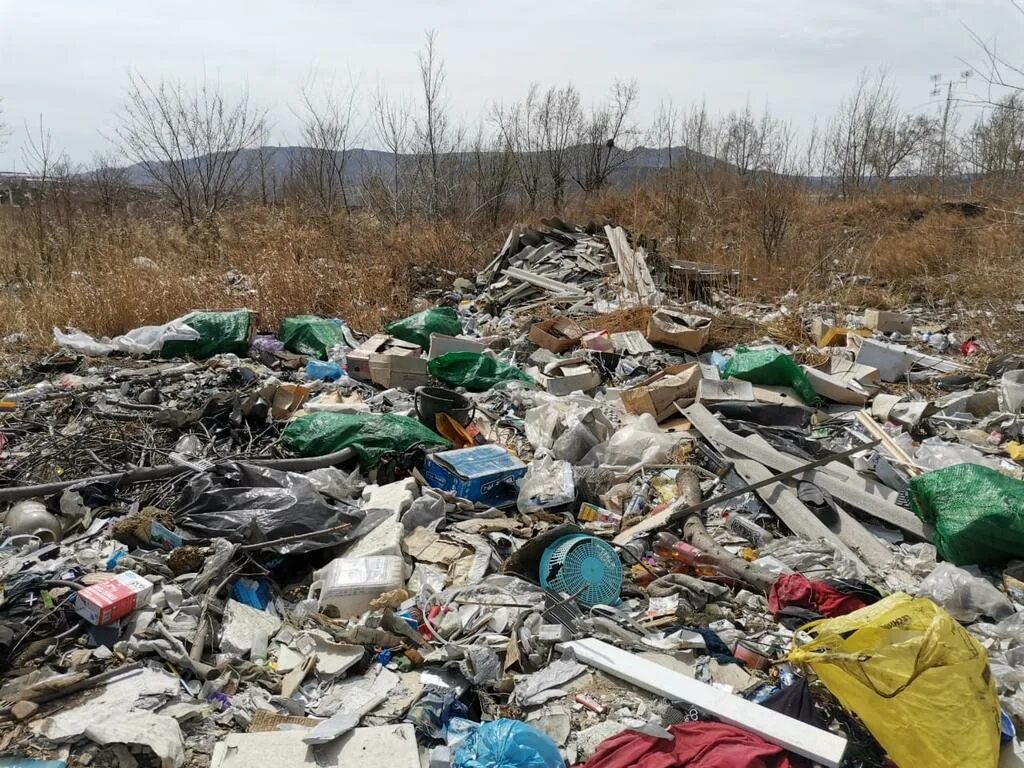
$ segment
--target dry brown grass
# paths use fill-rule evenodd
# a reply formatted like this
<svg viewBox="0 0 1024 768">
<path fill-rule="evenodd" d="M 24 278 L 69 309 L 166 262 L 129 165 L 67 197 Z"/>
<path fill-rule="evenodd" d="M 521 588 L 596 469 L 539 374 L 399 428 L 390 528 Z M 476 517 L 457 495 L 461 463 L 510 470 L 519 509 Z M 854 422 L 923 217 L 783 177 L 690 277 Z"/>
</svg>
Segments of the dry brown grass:
<svg viewBox="0 0 1024 768">
<path fill-rule="evenodd" d="M 282 318 L 300 311 L 345 317 L 355 328 L 371 332 L 408 309 L 412 298 L 435 281 L 448 286 L 457 274 L 471 274 L 496 246 L 485 237 L 461 231 L 445 223 L 428 226 L 417 223 L 383 229 L 372 218 L 345 218 L 329 223 L 307 219 L 289 210 L 252 208 L 223 221 L 218 243 L 189 242 L 174 226 L 134 218 L 80 231 L 77 247 L 53 277 L 47 277 L 38 263 L 26 270 L 30 248 L 10 215 L 0 222 L 0 237 L 16 246 L 0 255 L 0 286 L 5 298 L 0 304 L 0 331 L 25 331 L 33 345 L 48 343 L 52 326 L 75 326 L 92 333 L 111 335 L 148 323 L 162 322 L 196 308 L 218 309 L 243 306 L 259 311 L 261 327 L 274 329 Z M 132 260 L 143 255 L 158 263 L 157 271 L 139 267 Z"/>
<path fill-rule="evenodd" d="M 413 299 L 427 289 L 449 285 L 456 275 L 472 275 L 502 243 L 510 221 L 494 227 L 448 221 L 411 221 L 395 228 L 363 213 L 327 221 L 306 216 L 293 209 L 252 206 L 229 214 L 220 224 L 217 240 L 186 237 L 179 228 L 152 212 L 111 218 L 80 212 L 50 224 L 45 237 L 50 264 L 43 263 L 29 210 L 0 210 L 0 338 L 16 331 L 26 333 L 33 348 L 48 346 L 51 326 L 76 326 L 95 334 L 117 334 L 142 324 L 165 321 L 196 308 L 250 307 L 260 313 L 262 328 L 273 329 L 285 315 L 305 312 L 338 315 L 367 333 L 409 310 Z M 672 199 L 655 184 L 625 192 L 612 191 L 573 203 L 563 217 L 580 222 L 605 219 L 621 222 L 635 233 L 658 239 L 661 253 L 742 269 L 741 295 L 770 303 L 792 289 L 801 297 L 787 302 L 792 310 L 809 301 L 828 302 L 839 312 L 871 306 L 898 309 L 912 303 L 930 306 L 955 326 L 999 346 L 1013 345 L 1024 330 L 1024 315 L 1012 309 L 1024 294 L 1024 218 L 994 210 L 973 218 L 935 208 L 934 200 L 887 191 L 848 202 L 805 195 L 797 201 L 784 247 L 774 258 L 766 258 L 757 231 L 756 215 L 729 188 L 722 188 L 710 206 Z M 131 261 L 141 255 L 158 263 L 158 272 L 141 268 Z M 622 317 L 622 329 L 644 326 L 647 318 Z M 741 324 L 730 337 L 757 332 L 753 325 Z"/>
</svg>

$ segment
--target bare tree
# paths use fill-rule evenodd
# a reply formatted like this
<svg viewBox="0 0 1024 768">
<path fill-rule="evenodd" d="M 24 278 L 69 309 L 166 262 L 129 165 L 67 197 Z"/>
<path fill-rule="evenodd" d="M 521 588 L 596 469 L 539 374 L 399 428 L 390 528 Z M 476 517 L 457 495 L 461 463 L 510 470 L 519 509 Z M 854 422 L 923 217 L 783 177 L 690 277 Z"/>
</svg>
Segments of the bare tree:
<svg viewBox="0 0 1024 768">
<path fill-rule="evenodd" d="M 1008 91 L 1010 94 L 1024 92 L 1024 64 L 1012 61 L 1001 52 L 996 45 L 985 40 L 972 30 L 967 30 L 982 53 L 983 61 L 979 64 L 972 66 L 970 70 L 964 74 L 979 74 L 988 87 L 987 93 L 979 97 L 976 101 L 990 106 L 999 104 Z M 1024 3 L 1020 0 L 1010 0 L 1010 4 L 1024 17 Z M 1016 103 L 1017 108 L 1024 109 L 1024 103 Z"/>
<path fill-rule="evenodd" d="M 278 176 L 274 162 L 277 152 L 277 148 L 269 146 L 271 125 L 265 120 L 262 126 L 255 153 L 254 166 L 256 194 L 263 205 L 277 203 L 277 196 Z"/>
<path fill-rule="evenodd" d="M 530 211 L 536 210 L 542 188 L 543 176 L 543 151 L 545 143 L 545 137 L 539 117 L 540 105 L 539 86 L 532 84 L 524 101 L 514 103 L 507 109 L 499 105 L 494 108 L 493 118 L 498 128 L 506 150 L 511 154 L 518 179 Z"/>
<path fill-rule="evenodd" d="M 374 99 L 373 120 L 373 130 L 377 140 L 390 157 L 390 165 L 387 182 L 379 185 L 388 192 L 387 206 L 396 224 L 402 219 L 402 207 L 405 154 L 407 150 L 410 133 L 411 111 L 406 101 L 389 97 L 384 88 L 379 85 Z"/>
<path fill-rule="evenodd" d="M 552 87 L 547 90 L 541 100 L 537 116 L 541 133 L 544 159 L 549 181 L 552 204 L 556 209 L 560 209 L 564 198 L 565 186 L 570 177 L 571 154 L 572 143 L 578 132 L 578 125 L 581 119 L 580 96 L 571 84 L 562 89 Z"/>
<path fill-rule="evenodd" d="M 421 114 L 415 123 L 417 137 L 420 145 L 420 153 L 426 163 L 427 191 L 427 211 L 435 216 L 446 202 L 447 192 L 443 177 L 445 161 L 462 138 L 454 135 L 458 132 L 452 128 L 445 95 L 446 71 L 445 65 L 437 50 L 436 44 L 437 32 L 431 29 L 427 33 L 424 48 L 417 55 L 423 101 Z"/>
<path fill-rule="evenodd" d="M 162 80 L 154 86 L 139 74 L 132 74 L 117 133 L 127 157 L 142 167 L 157 188 L 175 208 L 186 228 L 211 221 L 225 208 L 240 199 L 250 180 L 251 164 L 243 160 L 243 153 L 256 145 L 263 134 L 266 111 L 252 104 L 245 90 L 232 102 L 212 84 L 204 80 L 196 89 L 188 89 L 181 83 Z"/>
<path fill-rule="evenodd" d="M 863 188 L 878 169 L 887 170 L 889 174 L 907 157 L 914 146 L 914 126 L 912 121 L 904 125 L 886 74 L 881 71 L 872 79 L 865 73 L 859 77 L 854 93 L 843 101 L 828 130 L 826 152 L 826 168 L 840 180 L 842 195 L 846 197 Z M 897 164 L 889 168 L 893 159 L 898 159 Z M 890 149 L 882 149 L 887 143 Z"/>
<path fill-rule="evenodd" d="M 487 136 L 484 129 L 481 125 L 471 143 L 469 173 L 474 193 L 472 215 L 483 214 L 491 227 L 496 226 L 505 203 L 512 189 L 516 163 L 512 153 L 501 136 Z"/>
<path fill-rule="evenodd" d="M 572 177 L 579 187 L 588 194 L 604 187 L 612 173 L 623 165 L 628 158 L 636 131 L 628 122 L 637 99 L 638 91 L 635 82 L 625 83 L 615 82 L 609 100 L 592 110 L 589 116 L 577 122 L 576 144 L 573 151 Z"/>
<path fill-rule="evenodd" d="M 760 119 L 756 117 L 748 103 L 741 112 L 731 112 L 725 120 L 722 154 L 724 160 L 731 164 L 740 177 L 746 177 L 753 173 L 762 169 L 768 149 L 766 145 L 768 133 L 773 129 L 770 116 L 766 109 Z"/>
<path fill-rule="evenodd" d="M 990 181 L 1004 184 L 1019 181 L 1024 169 L 1024 93 L 1010 93 L 1002 98 L 996 105 L 977 118 L 965 137 L 963 154 L 972 171 L 986 176 Z"/>
<path fill-rule="evenodd" d="M 5 139 L 12 133 L 5 119 L 4 115 L 3 98 L 0 96 L 0 151 L 5 150 Z"/>
<path fill-rule="evenodd" d="M 679 111 L 671 100 L 660 102 L 649 136 L 649 142 L 655 149 L 665 149 L 667 154 L 666 165 L 669 169 L 673 169 L 674 161 L 673 153 L 679 130 Z"/>
<path fill-rule="evenodd" d="M 70 161 L 62 151 L 54 148 L 52 137 L 40 114 L 37 131 L 30 128 L 26 122 L 25 129 L 26 141 L 22 148 L 23 161 L 30 176 L 32 219 L 32 236 L 40 261 L 49 273 L 57 267 L 59 259 L 73 239 L 74 230 L 72 176 Z M 57 224 L 61 230 L 57 233 L 52 224 Z"/>
<path fill-rule="evenodd" d="M 90 180 L 96 203 L 104 215 L 110 216 L 124 208 L 129 200 L 131 188 L 129 170 L 123 165 L 121 157 L 112 152 L 94 154 L 92 165 L 87 176 Z"/>
<path fill-rule="evenodd" d="M 794 172 L 793 161 L 794 135 L 789 125 L 767 118 L 767 109 L 766 118 L 762 119 L 758 131 L 760 145 L 757 168 L 752 171 L 744 191 L 749 211 L 753 215 L 759 233 L 764 254 L 769 260 L 778 257 L 790 228 L 798 201 L 800 181 Z"/>
<path fill-rule="evenodd" d="M 312 202 L 323 216 L 333 216 L 340 208 L 350 211 L 350 203 L 346 186 L 345 169 L 349 151 L 358 138 L 358 129 L 356 125 L 356 89 L 352 87 L 340 92 L 328 87 L 319 97 L 315 93 L 311 82 L 301 90 L 302 110 L 300 114 L 302 145 L 294 169 L 294 179 L 306 200 Z"/>
</svg>

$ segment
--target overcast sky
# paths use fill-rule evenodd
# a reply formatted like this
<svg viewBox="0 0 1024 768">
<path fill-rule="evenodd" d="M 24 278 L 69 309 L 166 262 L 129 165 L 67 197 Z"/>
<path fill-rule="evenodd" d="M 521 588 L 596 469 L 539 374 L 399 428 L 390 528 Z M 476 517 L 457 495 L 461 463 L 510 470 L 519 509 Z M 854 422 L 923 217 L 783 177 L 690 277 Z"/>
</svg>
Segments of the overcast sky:
<svg viewBox="0 0 1024 768">
<path fill-rule="evenodd" d="M 531 82 L 577 85 L 586 103 L 600 99 L 615 79 L 636 79 L 641 93 L 637 119 L 647 122 L 663 98 L 682 104 L 704 100 L 716 111 L 768 103 L 774 113 L 804 130 L 816 114 L 824 120 L 864 68 L 887 67 L 905 108 L 929 110 L 929 75 L 957 76 L 965 59 L 978 60 L 967 26 L 1018 60 L 1024 60 L 1024 19 L 1007 0 L 558 0 L 392 0 L 388 1 L 300 0 L 273 3 L 256 0 L 176 0 L 170 3 L 141 0 L 0 0 L 0 90 L 7 121 L 14 130 L 0 156 L 0 170 L 20 167 L 26 122 L 37 124 L 41 113 L 57 145 L 80 163 L 107 146 L 130 69 L 156 80 L 163 76 L 194 82 L 206 76 L 228 90 L 245 88 L 269 108 L 275 127 L 272 143 L 296 143 L 294 104 L 298 89 L 314 73 L 321 81 L 353 79 L 368 91 L 380 81 L 396 93 L 416 93 L 416 53 L 427 29 L 435 29 L 448 72 L 448 102 L 459 119 L 472 123 L 496 101 L 521 98 Z"/>
</svg>

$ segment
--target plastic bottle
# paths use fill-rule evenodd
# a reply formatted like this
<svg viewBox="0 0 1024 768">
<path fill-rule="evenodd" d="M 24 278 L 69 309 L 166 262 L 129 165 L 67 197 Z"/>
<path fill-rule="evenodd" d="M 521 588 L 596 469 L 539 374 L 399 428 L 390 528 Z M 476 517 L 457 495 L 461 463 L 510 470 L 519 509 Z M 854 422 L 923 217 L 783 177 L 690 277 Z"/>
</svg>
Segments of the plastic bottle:
<svg viewBox="0 0 1024 768">
<path fill-rule="evenodd" d="M 667 532 L 660 532 L 653 538 L 653 547 L 656 554 L 661 557 L 668 558 L 685 565 L 692 567 L 703 565 L 715 565 L 714 561 L 699 549 L 681 540 L 676 536 Z"/>
<path fill-rule="evenodd" d="M 774 539 L 771 533 L 746 516 L 733 512 L 728 515 L 727 520 L 728 527 L 735 533 L 748 541 L 756 547 L 760 547 Z"/>
<path fill-rule="evenodd" d="M 645 478 L 639 486 L 627 505 L 623 516 L 624 519 L 640 517 L 649 504 L 648 500 L 650 495 L 651 485 L 651 478 Z"/>
</svg>

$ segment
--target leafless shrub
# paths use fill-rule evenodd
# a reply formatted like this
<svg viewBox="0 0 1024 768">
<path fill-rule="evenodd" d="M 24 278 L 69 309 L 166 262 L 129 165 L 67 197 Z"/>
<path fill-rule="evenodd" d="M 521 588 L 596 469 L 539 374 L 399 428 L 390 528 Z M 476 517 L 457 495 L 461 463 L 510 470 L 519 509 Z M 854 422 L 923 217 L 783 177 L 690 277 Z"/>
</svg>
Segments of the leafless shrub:
<svg viewBox="0 0 1024 768">
<path fill-rule="evenodd" d="M 154 85 L 138 74 L 131 74 L 129 88 L 116 134 L 127 157 L 142 167 L 157 188 L 174 207 L 186 229 L 212 222 L 219 213 L 242 198 L 250 182 L 251 164 L 244 161 L 243 154 L 257 145 L 264 134 L 265 111 L 251 102 L 246 90 L 233 102 L 212 84 L 204 80 L 193 90 L 180 83 L 163 80 Z"/>
</svg>

